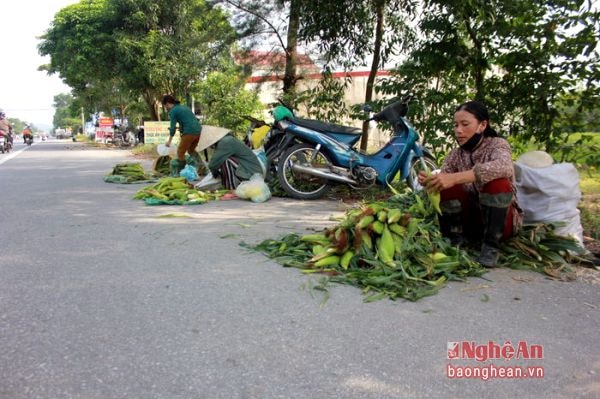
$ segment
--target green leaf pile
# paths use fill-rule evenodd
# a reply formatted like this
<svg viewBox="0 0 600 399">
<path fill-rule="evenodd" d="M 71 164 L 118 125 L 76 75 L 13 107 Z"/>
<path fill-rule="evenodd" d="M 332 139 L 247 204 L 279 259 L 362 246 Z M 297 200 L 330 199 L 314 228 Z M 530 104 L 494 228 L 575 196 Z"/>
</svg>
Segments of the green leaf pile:
<svg viewBox="0 0 600 399">
<path fill-rule="evenodd" d="M 298 268 L 307 274 L 317 273 L 326 276 L 326 280 L 319 286 L 321 290 L 329 283 L 349 284 L 361 288 L 367 302 L 388 298 L 393 299 L 402 298 L 412 301 L 437 293 L 449 281 L 460 281 L 470 276 L 480 276 L 488 271 L 473 260 L 478 250 L 453 247 L 448 240 L 442 237 L 436 220 L 437 206 L 429 201 L 425 194 L 418 194 L 408 191 L 394 196 L 386 201 L 369 202 L 348 210 L 338 224 L 316 234 L 301 235 L 290 233 L 278 239 L 269 239 L 253 246 L 244 243 L 240 245 L 263 253 L 284 266 Z M 566 269 L 571 262 L 586 261 L 580 256 L 582 249 L 571 239 L 555 235 L 551 225 L 537 225 L 525 227 L 521 233 L 504 244 L 501 260 L 503 266 L 532 269 L 552 275 L 549 271 L 560 272 Z"/>
</svg>

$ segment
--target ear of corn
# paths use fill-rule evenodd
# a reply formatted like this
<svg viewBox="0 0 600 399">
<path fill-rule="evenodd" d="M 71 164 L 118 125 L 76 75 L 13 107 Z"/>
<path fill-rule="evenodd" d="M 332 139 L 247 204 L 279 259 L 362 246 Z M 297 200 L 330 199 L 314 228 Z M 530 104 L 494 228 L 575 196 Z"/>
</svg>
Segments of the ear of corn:
<svg viewBox="0 0 600 399">
<path fill-rule="evenodd" d="M 448 258 L 448 256 L 442 252 L 437 252 L 430 254 L 431 259 L 435 262 L 437 263 L 441 263 L 447 260 Z"/>
<path fill-rule="evenodd" d="M 396 223 L 393 223 L 388 225 L 389 230 L 399 235 L 399 236 L 403 236 L 405 235 L 407 231 L 406 228 Z"/>
<path fill-rule="evenodd" d="M 383 233 L 384 228 L 385 224 L 378 220 L 375 220 L 371 225 L 371 229 L 376 233 L 380 235 Z"/>
<path fill-rule="evenodd" d="M 325 247 L 321 245 L 317 244 L 312 246 L 312 252 L 314 255 L 318 255 L 324 252 L 325 251 Z"/>
<path fill-rule="evenodd" d="M 386 223 L 388 215 L 387 211 L 384 208 L 377 213 L 377 220 L 382 223 Z"/>
<path fill-rule="evenodd" d="M 340 257 L 336 255 L 331 255 L 326 257 L 325 257 L 315 262 L 314 265 L 316 267 L 322 267 L 327 266 L 338 265 L 340 261 Z"/>
<path fill-rule="evenodd" d="M 370 215 L 365 215 L 367 216 L 363 216 L 357 224 L 356 227 L 363 229 L 370 225 L 374 220 L 374 217 Z"/>
<path fill-rule="evenodd" d="M 345 270 L 347 270 L 349 266 L 351 260 L 354 255 L 354 252 L 351 250 L 347 250 L 342 256 L 340 260 L 340 266 Z"/>
<path fill-rule="evenodd" d="M 393 224 L 398 222 L 402 216 L 402 210 L 397 208 L 395 208 L 389 210 L 387 216 L 387 223 L 389 224 Z"/>
<path fill-rule="evenodd" d="M 394 265 L 394 258 L 395 248 L 394 241 L 390 232 L 386 225 L 382 233 L 381 237 L 379 238 L 378 253 L 379 259 L 386 264 L 392 266 Z"/>
<path fill-rule="evenodd" d="M 305 241 L 305 242 L 321 244 L 325 242 L 329 242 L 329 239 L 323 234 L 308 234 L 310 235 L 305 235 L 301 237 L 301 241 Z"/>
<path fill-rule="evenodd" d="M 367 231 L 361 231 L 361 241 L 362 245 L 366 246 L 368 249 L 372 250 L 373 248 L 373 243 L 372 239 L 370 235 Z"/>
<path fill-rule="evenodd" d="M 392 237 L 394 244 L 394 251 L 395 255 L 400 255 L 402 251 L 403 242 L 403 238 L 397 234 L 393 232 L 391 232 Z"/>
<path fill-rule="evenodd" d="M 442 213 L 440 206 L 441 196 L 440 192 L 427 192 L 428 197 L 431 205 L 436 212 L 441 215 Z"/>
</svg>

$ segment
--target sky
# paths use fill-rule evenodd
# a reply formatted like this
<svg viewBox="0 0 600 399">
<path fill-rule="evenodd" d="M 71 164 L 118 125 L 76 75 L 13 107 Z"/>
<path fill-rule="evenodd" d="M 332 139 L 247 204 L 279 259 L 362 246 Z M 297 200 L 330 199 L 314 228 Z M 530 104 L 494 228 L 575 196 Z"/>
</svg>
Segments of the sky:
<svg viewBox="0 0 600 399">
<path fill-rule="evenodd" d="M 37 46 L 40 41 L 36 38 L 43 34 L 49 27 L 55 15 L 62 7 L 79 2 L 77 0 L 11 0 L 2 3 L 2 23 L 0 23 L 0 36 L 3 50 L 0 54 L 0 106 L 9 118 L 17 118 L 23 121 L 34 124 L 37 128 L 49 129 L 52 125 L 54 110 L 52 106 L 54 96 L 61 93 L 69 93 L 70 89 L 56 75 L 48 76 L 45 72 L 37 71 L 38 67 L 49 62 L 49 57 L 41 57 L 38 53 Z"/>
</svg>

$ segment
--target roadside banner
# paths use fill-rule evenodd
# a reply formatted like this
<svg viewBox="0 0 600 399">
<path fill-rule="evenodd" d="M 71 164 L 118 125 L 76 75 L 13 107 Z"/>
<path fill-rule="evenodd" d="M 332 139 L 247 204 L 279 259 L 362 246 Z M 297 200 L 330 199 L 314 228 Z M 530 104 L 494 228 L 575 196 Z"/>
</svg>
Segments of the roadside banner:
<svg viewBox="0 0 600 399">
<path fill-rule="evenodd" d="M 109 139 L 112 140 L 114 134 L 114 130 L 112 126 L 113 125 L 109 126 L 100 126 L 95 128 L 95 141 L 98 142 L 105 142 Z"/>
<path fill-rule="evenodd" d="M 112 117 L 102 117 L 98 119 L 98 127 L 95 128 L 95 142 L 105 142 L 110 139 L 112 141 L 114 134 L 114 130 L 113 126 L 114 122 Z"/>
<path fill-rule="evenodd" d="M 169 131 L 170 121 L 144 121 L 144 142 L 147 144 L 162 144 L 166 142 L 169 136 Z M 179 135 L 177 134 L 173 137 L 172 144 L 178 145 L 179 141 Z"/>
<path fill-rule="evenodd" d="M 113 127 L 114 123 L 113 118 L 109 117 L 102 117 L 98 119 L 98 123 L 99 127 Z"/>
</svg>

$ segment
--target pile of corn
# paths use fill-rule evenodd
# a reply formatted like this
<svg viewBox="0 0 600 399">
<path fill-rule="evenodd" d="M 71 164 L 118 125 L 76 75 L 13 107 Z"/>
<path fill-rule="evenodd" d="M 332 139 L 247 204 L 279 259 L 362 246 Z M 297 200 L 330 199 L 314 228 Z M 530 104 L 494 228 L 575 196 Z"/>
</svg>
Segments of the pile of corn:
<svg viewBox="0 0 600 399">
<path fill-rule="evenodd" d="M 201 204 L 211 200 L 217 200 L 224 195 L 230 192 L 229 190 L 218 190 L 211 192 L 205 192 L 197 190 L 192 185 L 188 183 L 184 177 L 165 177 L 160 179 L 157 183 L 139 190 L 135 195 L 133 199 L 139 199 L 144 200 L 146 204 L 153 205 L 165 204 L 176 205 L 182 205 Z"/>
<path fill-rule="evenodd" d="M 154 162 L 153 167 L 154 172 L 159 175 L 168 176 L 170 173 L 170 165 L 171 157 L 167 155 L 163 156 L 159 156 Z"/>
<path fill-rule="evenodd" d="M 305 273 L 319 273 L 325 276 L 315 288 L 325 291 L 328 283 L 333 282 L 353 285 L 361 288 L 367 302 L 387 298 L 403 298 L 414 301 L 437 292 L 448 280 L 463 280 L 469 276 L 479 276 L 487 272 L 474 259 L 478 249 L 461 249 L 453 246 L 441 236 L 435 215 L 439 210 L 436 198 L 408 192 L 395 196 L 384 202 L 365 203 L 358 208 L 348 210 L 338 224 L 326 229 L 322 233 L 305 235 L 289 234 L 278 240 L 266 240 L 250 248 L 262 252 L 285 266 L 300 268 Z M 570 261 L 575 259 L 572 251 L 578 249 L 574 240 L 554 235 L 551 226 L 538 226 L 535 235 L 528 229 L 506 243 L 501 259 L 502 266 L 531 268 L 555 276 L 556 272 L 566 269 Z M 532 249 L 535 245 L 539 246 L 537 251 Z"/>
<path fill-rule="evenodd" d="M 434 294 L 449 280 L 462 280 L 468 276 L 479 276 L 485 272 L 466 252 L 452 246 L 442 238 L 435 221 L 433 205 L 416 194 L 409 192 L 382 202 L 371 202 L 347 211 L 338 224 L 318 234 L 303 235 L 289 234 L 279 240 L 266 240 L 252 248 L 262 252 L 286 266 L 298 267 L 305 273 L 324 273 L 327 277 L 322 283 L 335 282 L 349 284 L 362 288 L 366 301 L 373 301 L 387 297 L 393 299 L 401 297 L 413 301 L 425 296 Z"/>
<path fill-rule="evenodd" d="M 147 174 L 143 167 L 140 163 L 121 163 L 115 165 L 111 171 L 108 176 L 113 176 L 113 178 L 107 180 L 113 180 L 126 183 L 140 181 L 144 181 L 148 180 L 153 177 Z"/>
<path fill-rule="evenodd" d="M 501 248 L 502 252 L 500 260 L 503 265 L 517 269 L 527 269 L 542 272 L 552 277 L 568 280 L 574 278 L 570 265 L 577 264 L 592 266 L 591 254 L 587 254 L 585 249 L 581 247 L 575 238 L 559 236 L 554 233 L 555 227 L 553 224 L 537 223 L 523 226 L 519 234 L 504 243 Z"/>
</svg>

